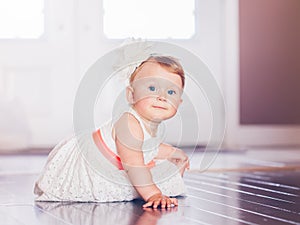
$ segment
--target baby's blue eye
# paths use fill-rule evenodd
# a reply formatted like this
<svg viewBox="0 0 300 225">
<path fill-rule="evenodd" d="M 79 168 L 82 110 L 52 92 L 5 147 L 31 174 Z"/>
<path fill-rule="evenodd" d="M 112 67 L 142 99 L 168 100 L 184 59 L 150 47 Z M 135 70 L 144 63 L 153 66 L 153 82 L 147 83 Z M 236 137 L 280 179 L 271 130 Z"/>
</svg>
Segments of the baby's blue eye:
<svg viewBox="0 0 300 225">
<path fill-rule="evenodd" d="M 150 91 L 155 91 L 157 89 L 153 86 L 150 86 L 148 87 Z"/>
<path fill-rule="evenodd" d="M 168 90 L 168 92 L 166 92 L 170 95 L 173 95 L 177 93 L 173 90 Z"/>
</svg>

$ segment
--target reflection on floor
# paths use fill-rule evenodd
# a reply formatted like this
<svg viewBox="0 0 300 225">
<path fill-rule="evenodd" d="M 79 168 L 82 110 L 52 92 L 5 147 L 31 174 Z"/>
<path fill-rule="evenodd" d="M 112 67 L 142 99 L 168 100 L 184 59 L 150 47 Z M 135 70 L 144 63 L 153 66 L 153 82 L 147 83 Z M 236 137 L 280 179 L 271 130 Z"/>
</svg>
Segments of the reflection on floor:
<svg viewBox="0 0 300 225">
<path fill-rule="evenodd" d="M 179 198 L 179 206 L 168 210 L 155 210 L 149 209 L 143 210 L 141 206 L 143 202 L 138 200 L 130 202 L 104 203 L 64 203 L 34 202 L 33 189 L 33 184 L 46 159 L 46 155 L 0 155 L 0 224 L 6 225 L 25 224 L 31 225 L 40 224 L 80 224 L 84 225 L 93 224 L 109 225 L 114 224 L 126 225 L 137 224 L 149 225 L 160 224 L 295 224 L 300 224 L 300 150 L 255 150 L 239 152 L 224 151 L 217 154 L 213 151 L 209 152 L 198 151 L 192 152 L 187 150 L 191 157 L 191 169 L 184 177 L 188 192 L 187 196 Z"/>
</svg>

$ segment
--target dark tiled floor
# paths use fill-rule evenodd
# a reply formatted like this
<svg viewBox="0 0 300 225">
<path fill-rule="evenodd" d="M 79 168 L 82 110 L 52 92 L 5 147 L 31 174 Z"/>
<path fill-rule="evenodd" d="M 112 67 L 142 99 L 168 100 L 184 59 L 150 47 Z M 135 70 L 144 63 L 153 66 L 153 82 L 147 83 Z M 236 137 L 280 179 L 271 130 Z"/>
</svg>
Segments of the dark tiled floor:
<svg viewBox="0 0 300 225">
<path fill-rule="evenodd" d="M 0 224 L 7 225 L 26 224 L 30 225 L 41 224 L 81 224 L 85 225 L 92 224 L 110 225 L 117 224 L 123 225 L 140 224 L 146 225 L 163 224 L 264 224 L 300 224 L 300 170 L 294 159 L 290 165 L 287 161 L 283 163 L 262 161 L 267 165 L 261 166 L 262 159 L 257 165 L 253 165 L 256 159 L 250 160 L 251 167 L 238 164 L 234 167 L 233 162 L 242 162 L 246 153 L 231 154 L 223 153 L 218 156 L 219 163 L 226 159 L 226 165 L 213 166 L 212 170 L 197 172 L 195 162 L 190 167 L 195 168 L 185 175 L 185 180 L 188 190 L 188 196 L 179 198 L 179 206 L 168 210 L 141 209 L 142 201 L 110 203 L 35 203 L 32 191 L 34 182 L 45 161 L 46 156 L 2 156 L 0 160 Z M 293 154 L 299 155 L 298 151 Z M 229 164 L 231 159 L 233 164 Z"/>
</svg>

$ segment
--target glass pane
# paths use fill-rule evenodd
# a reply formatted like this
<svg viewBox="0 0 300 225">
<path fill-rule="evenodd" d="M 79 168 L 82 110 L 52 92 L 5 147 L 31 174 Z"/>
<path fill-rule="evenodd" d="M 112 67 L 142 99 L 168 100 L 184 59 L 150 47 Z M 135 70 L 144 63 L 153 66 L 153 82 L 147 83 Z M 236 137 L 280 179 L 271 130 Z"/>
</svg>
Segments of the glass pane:
<svg viewBox="0 0 300 225">
<path fill-rule="evenodd" d="M 0 0 L 0 38 L 10 39 L 21 38 L 39 38 L 43 34 L 44 30 L 44 11 L 43 13 L 44 5 L 44 0 Z"/>
<path fill-rule="evenodd" d="M 130 37 L 141 38 L 166 39 L 166 38 L 187 39 L 193 37 L 195 30 L 194 8 L 195 8 L 194 0 L 147 0 L 103 0 L 104 4 L 104 34 L 109 38 L 126 38 Z"/>
</svg>

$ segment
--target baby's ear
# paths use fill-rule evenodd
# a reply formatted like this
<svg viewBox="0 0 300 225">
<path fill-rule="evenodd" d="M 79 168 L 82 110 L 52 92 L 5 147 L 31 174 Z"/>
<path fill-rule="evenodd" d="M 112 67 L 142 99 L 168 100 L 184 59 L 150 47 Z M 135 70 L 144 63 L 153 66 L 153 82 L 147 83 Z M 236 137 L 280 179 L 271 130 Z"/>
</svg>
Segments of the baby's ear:
<svg viewBox="0 0 300 225">
<path fill-rule="evenodd" d="M 126 97 L 129 104 L 133 104 L 134 102 L 134 91 L 132 87 L 131 86 L 127 86 L 126 91 Z"/>
</svg>

